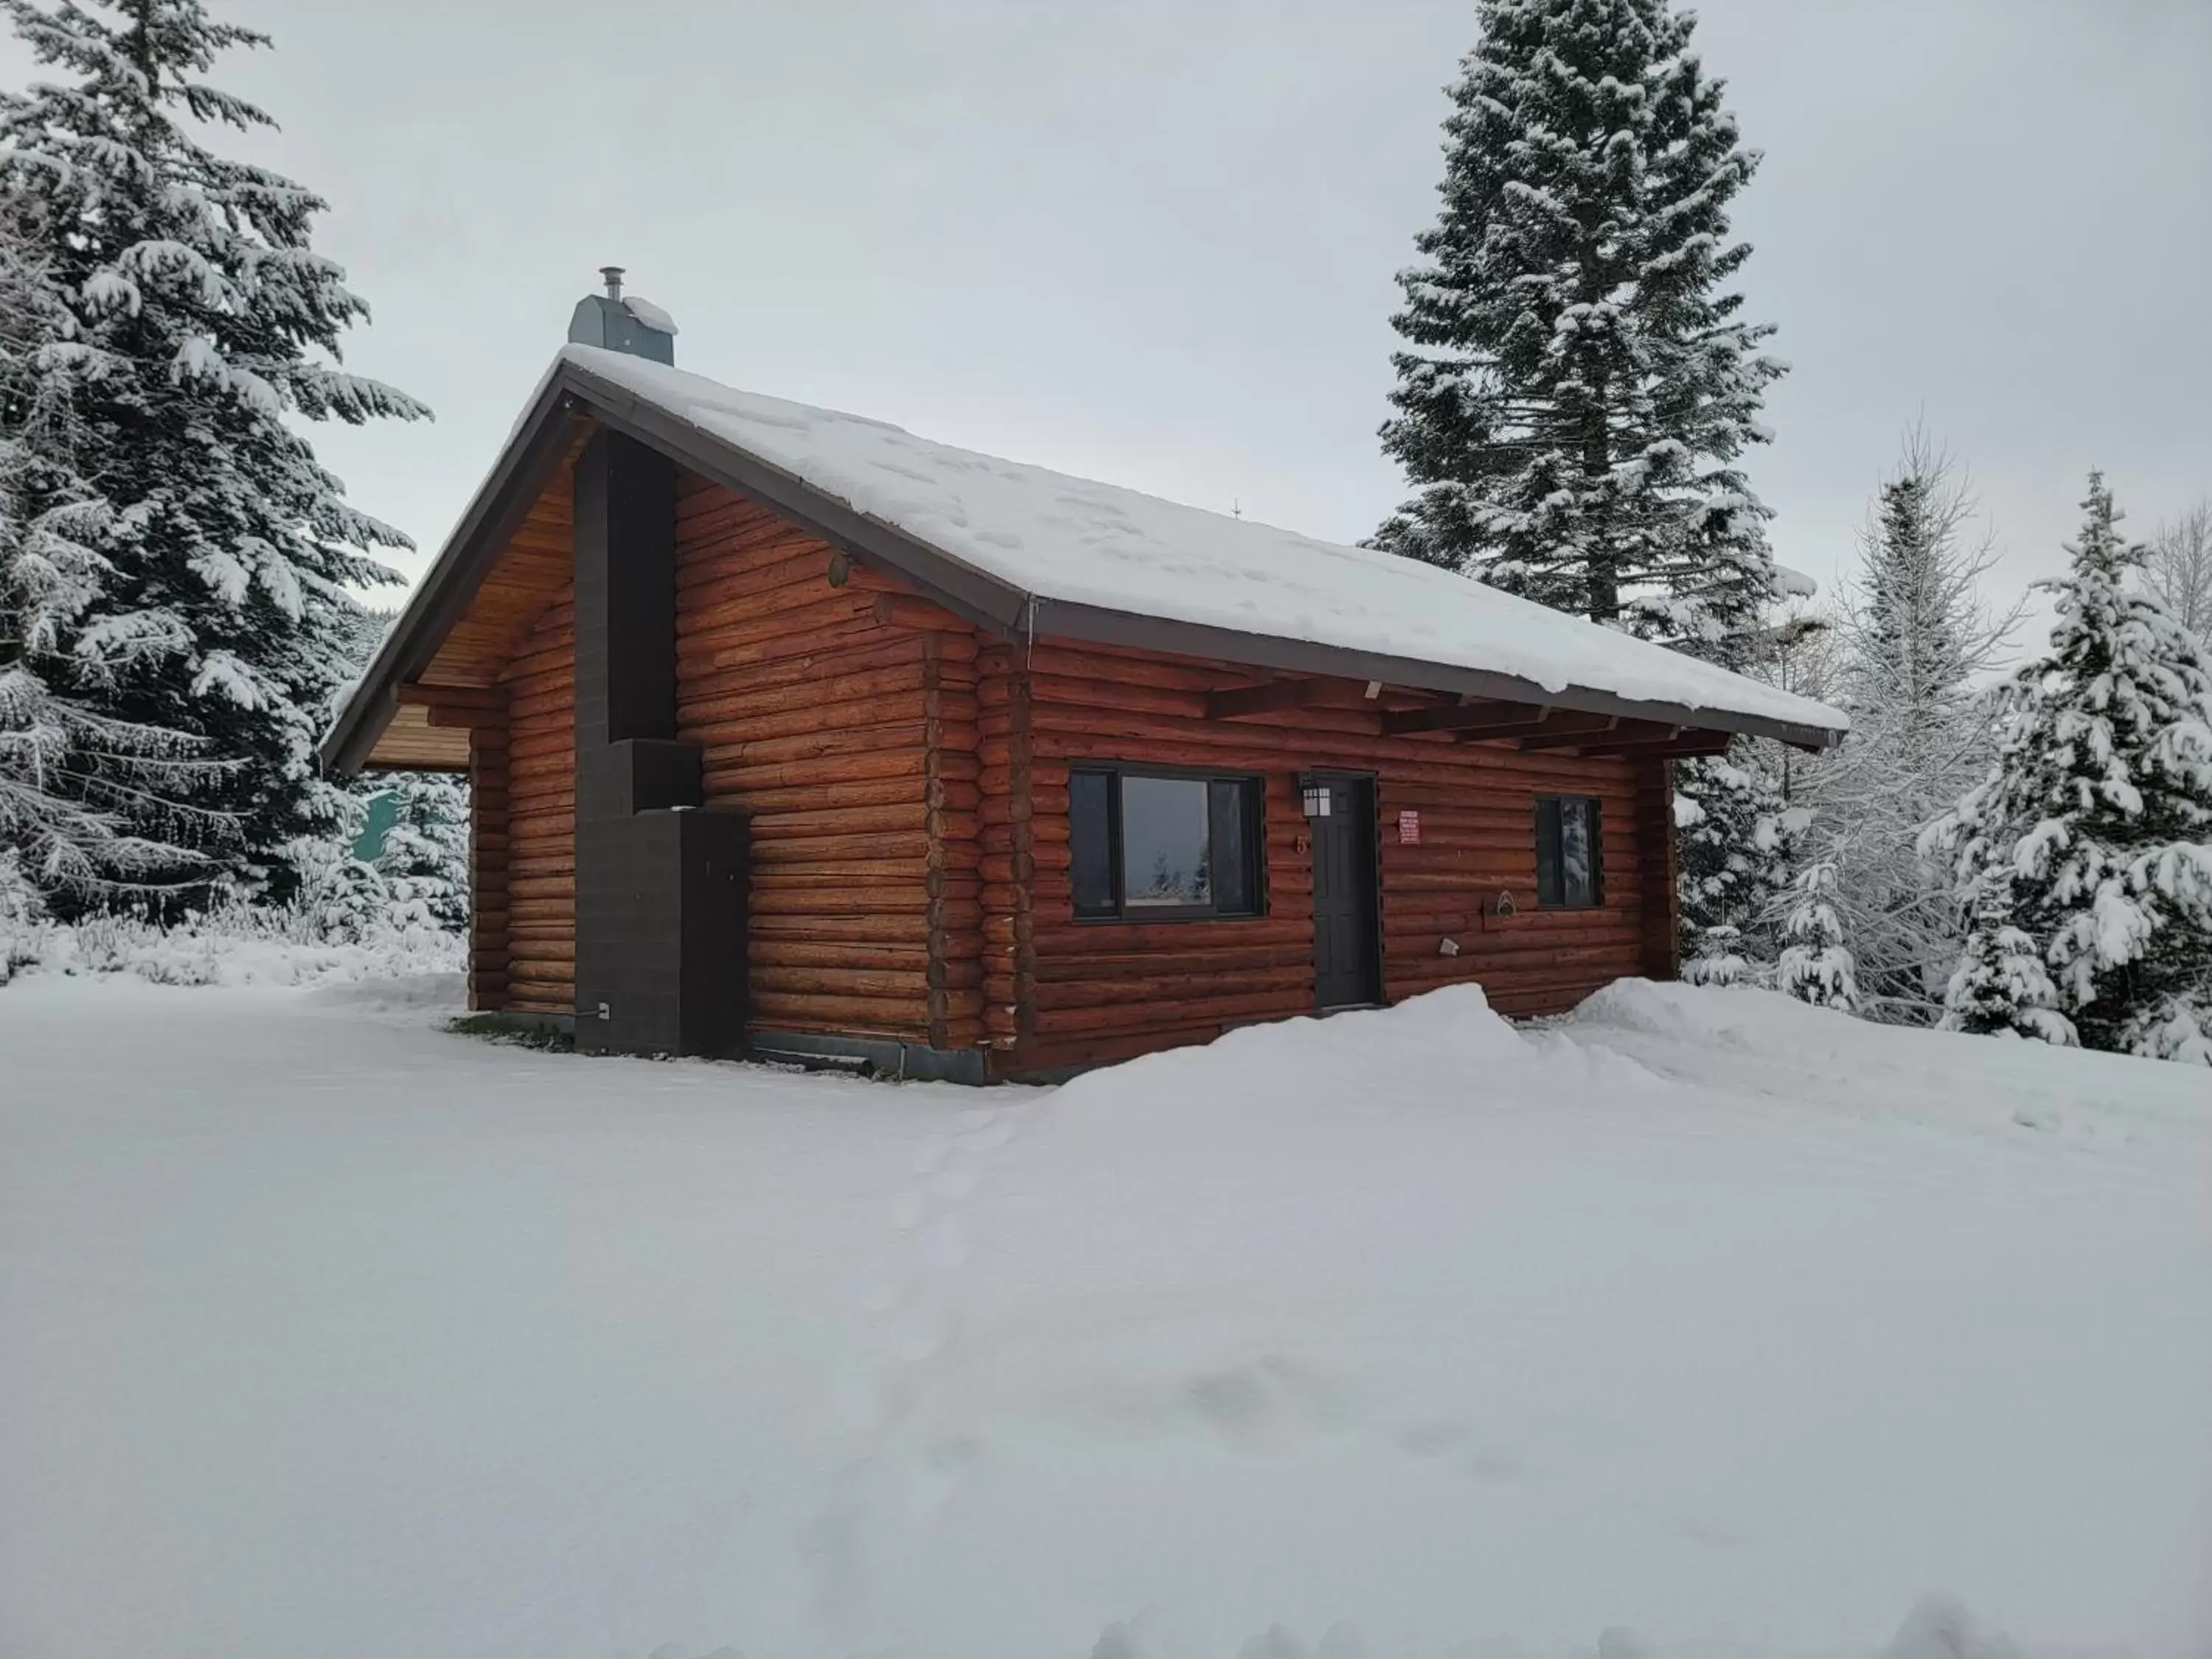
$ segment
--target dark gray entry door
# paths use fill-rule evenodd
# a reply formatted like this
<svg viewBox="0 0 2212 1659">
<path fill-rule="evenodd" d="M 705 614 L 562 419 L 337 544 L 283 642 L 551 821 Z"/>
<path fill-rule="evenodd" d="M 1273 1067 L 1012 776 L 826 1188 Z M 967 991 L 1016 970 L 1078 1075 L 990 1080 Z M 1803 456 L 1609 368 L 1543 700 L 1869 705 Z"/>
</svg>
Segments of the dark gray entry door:
<svg viewBox="0 0 2212 1659">
<path fill-rule="evenodd" d="M 1327 796 L 1327 811 L 1308 816 L 1314 866 L 1314 920 L 1317 1005 L 1323 1009 L 1380 1002 L 1381 995 L 1375 786 L 1371 777 L 1323 774 L 1312 781 Z"/>
</svg>

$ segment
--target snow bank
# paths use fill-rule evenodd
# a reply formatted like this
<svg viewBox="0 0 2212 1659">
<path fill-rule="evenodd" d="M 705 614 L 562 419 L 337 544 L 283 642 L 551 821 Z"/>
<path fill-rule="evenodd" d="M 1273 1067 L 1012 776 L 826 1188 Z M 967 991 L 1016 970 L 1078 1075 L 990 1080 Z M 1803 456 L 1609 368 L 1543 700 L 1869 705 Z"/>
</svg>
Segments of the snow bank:
<svg viewBox="0 0 2212 1659">
<path fill-rule="evenodd" d="M 167 926 L 126 916 L 97 917 L 73 925 L 28 922 L 0 939 L 0 987 L 12 975 L 125 976 L 163 986 L 311 986 L 333 982 L 373 982 L 377 997 L 389 997 L 396 982 L 437 983 L 441 1000 L 456 1009 L 465 1001 L 460 976 L 465 947 L 460 936 L 428 927 L 371 927 L 359 941 L 319 941 L 311 925 L 293 913 L 237 904 Z"/>
<path fill-rule="evenodd" d="M 453 1014 L 467 1007 L 466 974 L 458 969 L 390 975 L 383 973 L 322 976 L 308 994 L 307 1001 L 318 1010 L 344 1011 L 362 1014 L 413 1016 Z"/>
<path fill-rule="evenodd" d="M 1440 989 L 1385 1009 L 1258 1024 L 1231 1031 L 1210 1045 L 1166 1051 L 1080 1077 L 1057 1091 L 1047 1112 L 1058 1123 L 1097 1115 L 1116 1138 L 1147 1128 L 1189 1133 L 1201 1116 L 1208 1133 L 1277 1133 L 1309 1120 L 1334 1133 L 1371 1119 L 1413 1128 L 1431 1112 L 1456 1115 L 1488 1107 L 1508 1108 L 1561 1091 L 1601 1090 L 1625 1099 L 1662 1086 L 1643 1067 L 1603 1048 L 1581 1047 L 1541 1028 L 1516 1028 L 1491 1009 L 1481 988 L 1469 983 Z"/>
<path fill-rule="evenodd" d="M 1688 1084 L 1711 1073 L 1717 1050 L 1758 1062 L 1740 1085 L 1766 1098 L 1791 1102 L 1820 1100 L 1829 1112 L 2014 1133 L 2026 1130 L 2087 1140 L 2139 1140 L 2155 1128 L 2188 1134 L 2212 1127 L 2212 1085 L 2201 1075 L 2151 1076 L 2133 1059 L 2004 1037 L 1964 1037 L 1923 1029 L 1876 1025 L 1772 992 L 1745 987 L 1701 987 L 1630 979 L 1613 982 L 1548 1027 L 1574 1046 L 1632 1054 L 1658 1074 Z"/>
</svg>

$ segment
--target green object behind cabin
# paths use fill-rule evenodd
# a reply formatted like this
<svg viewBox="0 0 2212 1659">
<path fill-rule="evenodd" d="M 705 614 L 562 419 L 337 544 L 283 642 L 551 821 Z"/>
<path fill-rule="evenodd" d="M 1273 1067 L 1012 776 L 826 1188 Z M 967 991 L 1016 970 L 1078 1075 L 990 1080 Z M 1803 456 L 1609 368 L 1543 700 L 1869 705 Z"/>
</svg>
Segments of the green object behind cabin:
<svg viewBox="0 0 2212 1659">
<path fill-rule="evenodd" d="M 398 792 L 386 790 L 370 797 L 367 805 L 362 829 L 351 848 L 352 857 L 362 862 L 372 863 L 381 854 L 387 834 L 397 822 L 399 815 Z"/>
</svg>

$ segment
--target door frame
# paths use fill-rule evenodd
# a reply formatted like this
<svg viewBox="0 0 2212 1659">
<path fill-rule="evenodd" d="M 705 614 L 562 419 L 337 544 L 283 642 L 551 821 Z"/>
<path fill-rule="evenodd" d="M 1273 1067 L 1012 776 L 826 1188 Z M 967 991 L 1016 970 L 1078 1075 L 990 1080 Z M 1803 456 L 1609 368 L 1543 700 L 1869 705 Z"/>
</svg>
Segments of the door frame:
<svg viewBox="0 0 2212 1659">
<path fill-rule="evenodd" d="M 1383 1006 L 1386 1000 L 1383 953 L 1382 842 L 1379 777 L 1376 772 L 1340 768 L 1311 768 L 1298 772 L 1295 782 L 1302 796 L 1307 784 L 1349 784 L 1363 787 L 1367 797 L 1370 853 L 1368 927 L 1372 945 L 1370 971 L 1365 990 L 1370 994 L 1362 1000 L 1322 1003 L 1317 950 L 1319 928 L 1316 926 L 1315 1007 L 1321 1012 Z M 1310 861 L 1313 852 L 1314 831 L 1308 830 Z"/>
</svg>

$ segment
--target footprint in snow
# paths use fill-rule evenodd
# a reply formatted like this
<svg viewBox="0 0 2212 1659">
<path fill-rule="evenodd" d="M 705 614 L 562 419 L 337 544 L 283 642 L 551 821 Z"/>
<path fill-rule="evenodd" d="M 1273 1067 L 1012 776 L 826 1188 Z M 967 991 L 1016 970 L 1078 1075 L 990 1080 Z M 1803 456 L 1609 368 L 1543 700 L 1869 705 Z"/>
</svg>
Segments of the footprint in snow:
<svg viewBox="0 0 2212 1659">
<path fill-rule="evenodd" d="M 927 1209 L 927 1195 L 921 1188 L 914 1188 L 902 1192 L 895 1197 L 890 1206 L 890 1222 L 895 1230 L 902 1232 L 910 1231 L 920 1224 Z"/>
<path fill-rule="evenodd" d="M 1472 1424 L 1453 1419 L 1439 1419 L 1407 1425 L 1393 1434 L 1394 1443 L 1409 1456 L 1427 1460 L 1452 1456 L 1452 1468 L 1465 1479 L 1483 1483 L 1512 1483 L 1539 1478 L 1541 1470 L 1523 1452 L 1502 1442 L 1480 1435 Z"/>
<path fill-rule="evenodd" d="M 930 1197 L 957 1203 L 973 1198 L 986 1181 L 984 1171 L 971 1160 L 964 1160 L 932 1174 L 924 1182 L 924 1189 Z"/>
<path fill-rule="evenodd" d="M 1192 1377 L 1181 1390 L 1184 1407 L 1230 1445 L 1247 1451 L 1276 1452 L 1310 1433 L 1336 1434 L 1352 1427 L 1362 1413 L 1358 1391 L 1350 1384 L 1280 1356 L 1269 1356 L 1254 1364 L 1230 1368 Z"/>
<path fill-rule="evenodd" d="M 974 1229 L 964 1215 L 956 1210 L 939 1217 L 922 1231 L 920 1240 L 921 1255 L 927 1267 L 941 1272 L 956 1269 L 969 1261 L 975 1247 Z"/>
<path fill-rule="evenodd" d="M 915 1176 L 926 1177 L 933 1174 L 940 1168 L 954 1144 L 948 1137 L 933 1136 L 917 1143 L 911 1155 L 910 1165 Z"/>
</svg>

